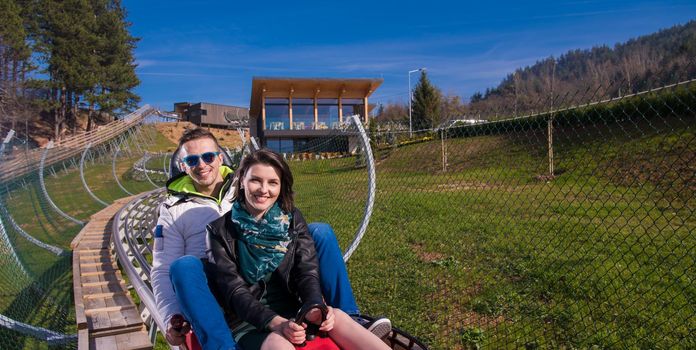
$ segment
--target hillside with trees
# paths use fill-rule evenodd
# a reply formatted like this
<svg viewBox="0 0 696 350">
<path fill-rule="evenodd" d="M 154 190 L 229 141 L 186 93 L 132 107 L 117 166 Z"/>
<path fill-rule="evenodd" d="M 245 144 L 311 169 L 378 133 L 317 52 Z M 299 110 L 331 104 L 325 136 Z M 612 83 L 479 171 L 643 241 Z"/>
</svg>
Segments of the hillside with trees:
<svg viewBox="0 0 696 350">
<path fill-rule="evenodd" d="M 505 77 L 498 86 L 475 93 L 467 101 L 456 95 L 445 95 L 427 79 L 427 75 L 423 73 L 413 92 L 413 110 L 414 129 L 437 127 L 455 119 L 473 119 L 480 118 L 490 120 L 509 118 L 537 112 L 619 97 L 687 80 L 696 77 L 696 20 L 617 44 L 613 47 L 599 46 L 588 49 L 578 49 L 569 51 L 557 58 L 552 56 L 541 60 L 530 66 L 520 68 Z M 408 103 L 389 103 L 380 107 L 377 117 L 378 123 L 400 122 L 408 128 Z"/>
<path fill-rule="evenodd" d="M 59 140 L 68 133 L 91 129 L 98 123 L 103 123 L 113 120 L 115 114 L 133 109 L 140 99 L 132 90 L 140 83 L 136 75 L 133 52 L 137 41 L 128 31 L 129 24 L 126 20 L 126 13 L 119 0 L 78 0 L 56 1 L 24 0 L 0 0 L 0 125 L 5 129 L 15 129 L 21 137 L 36 136 L 40 129 L 49 129 L 50 133 L 44 137 Z M 28 132 L 33 135 L 22 135 Z"/>
<path fill-rule="evenodd" d="M 518 69 L 504 78 L 497 87 L 489 89 L 482 93 L 475 93 L 470 99 L 471 108 L 475 110 L 498 110 L 527 111 L 546 107 L 550 108 L 559 104 L 581 103 L 622 96 L 693 78 L 696 74 L 696 21 L 691 21 L 683 25 L 679 25 L 618 44 L 613 47 L 603 46 L 569 51 L 557 58 L 552 56 L 539 61 L 533 65 Z"/>
</svg>

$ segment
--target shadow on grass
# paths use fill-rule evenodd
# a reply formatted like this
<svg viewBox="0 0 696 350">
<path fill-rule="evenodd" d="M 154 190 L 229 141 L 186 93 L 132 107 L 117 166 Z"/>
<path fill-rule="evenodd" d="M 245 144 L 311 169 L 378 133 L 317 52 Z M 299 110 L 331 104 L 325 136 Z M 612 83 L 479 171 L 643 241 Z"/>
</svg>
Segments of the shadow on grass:
<svg viewBox="0 0 696 350">
<path fill-rule="evenodd" d="M 74 315 L 71 268 L 72 256 L 64 256 L 55 261 L 44 273 L 37 277 L 34 281 L 19 292 L 11 303 L 3 310 L 2 314 L 16 321 L 70 335 L 76 333 L 76 325 Z M 49 348 L 47 344 L 32 337 L 0 327 L 0 347 L 4 349 L 14 349 L 35 348 L 42 344 L 41 348 Z M 55 348 L 75 348 L 76 344 L 67 343 Z"/>
<path fill-rule="evenodd" d="M 49 212 L 56 211 L 52 208 L 46 208 L 47 205 L 50 206 L 50 204 L 42 205 L 42 199 L 43 195 L 41 190 L 35 182 L 30 187 L 29 194 L 34 214 L 35 221 L 41 229 L 46 237 L 51 237 L 53 232 L 61 232 L 65 228 L 65 224 L 58 223 Z M 41 220 L 42 217 L 46 220 Z"/>
</svg>

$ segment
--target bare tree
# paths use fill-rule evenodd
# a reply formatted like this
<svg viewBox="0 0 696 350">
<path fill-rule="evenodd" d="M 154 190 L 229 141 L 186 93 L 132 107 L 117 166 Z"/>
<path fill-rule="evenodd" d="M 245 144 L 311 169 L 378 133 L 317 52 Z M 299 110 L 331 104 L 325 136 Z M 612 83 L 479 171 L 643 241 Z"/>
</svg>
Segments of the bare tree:
<svg viewBox="0 0 696 350">
<path fill-rule="evenodd" d="M 461 99 L 461 97 L 452 93 L 449 93 L 441 98 L 441 117 L 439 122 L 440 124 L 444 122 L 460 118 L 464 116 L 468 110 L 466 106 Z"/>
</svg>

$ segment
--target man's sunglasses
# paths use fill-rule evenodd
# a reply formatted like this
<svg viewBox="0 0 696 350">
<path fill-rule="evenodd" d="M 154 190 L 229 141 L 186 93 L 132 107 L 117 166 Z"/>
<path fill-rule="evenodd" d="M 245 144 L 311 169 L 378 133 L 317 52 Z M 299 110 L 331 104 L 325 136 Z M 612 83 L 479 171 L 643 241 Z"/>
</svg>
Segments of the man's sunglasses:
<svg viewBox="0 0 696 350">
<path fill-rule="evenodd" d="M 206 152 L 199 155 L 198 154 L 188 155 L 181 160 L 189 167 L 193 168 L 199 165 L 201 159 L 207 164 L 213 163 L 215 159 L 221 152 Z"/>
</svg>

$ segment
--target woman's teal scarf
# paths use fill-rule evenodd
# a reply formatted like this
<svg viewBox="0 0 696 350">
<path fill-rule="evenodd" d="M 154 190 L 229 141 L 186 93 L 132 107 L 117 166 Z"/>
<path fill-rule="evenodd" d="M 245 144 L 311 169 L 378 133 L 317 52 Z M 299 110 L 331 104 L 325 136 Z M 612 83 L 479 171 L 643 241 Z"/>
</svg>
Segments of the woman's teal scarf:
<svg viewBox="0 0 696 350">
<path fill-rule="evenodd" d="M 259 221 L 250 215 L 240 202 L 236 200 L 231 211 L 232 221 L 241 234 L 237 245 L 239 266 L 242 277 L 250 284 L 256 283 L 278 267 L 287 252 L 287 247 L 290 242 L 289 228 L 292 217 L 292 213 L 284 213 L 276 202 Z"/>
</svg>

